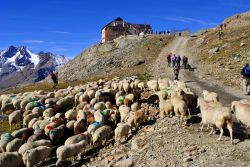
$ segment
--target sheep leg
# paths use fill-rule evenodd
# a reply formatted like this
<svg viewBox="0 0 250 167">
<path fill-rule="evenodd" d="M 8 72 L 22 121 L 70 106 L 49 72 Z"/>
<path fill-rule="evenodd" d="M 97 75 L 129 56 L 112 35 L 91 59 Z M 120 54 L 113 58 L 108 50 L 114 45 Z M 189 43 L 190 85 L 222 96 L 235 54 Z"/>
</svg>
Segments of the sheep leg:
<svg viewBox="0 0 250 167">
<path fill-rule="evenodd" d="M 204 124 L 201 122 L 201 125 L 200 130 L 203 131 Z"/>
<path fill-rule="evenodd" d="M 218 139 L 216 140 L 221 141 L 221 136 L 222 138 L 223 132 L 224 132 L 222 127 L 219 128 L 220 132 L 220 135 Z"/>
<path fill-rule="evenodd" d="M 12 124 L 10 124 L 10 132 L 12 129 Z"/>
<path fill-rule="evenodd" d="M 231 121 L 227 123 L 227 129 L 229 130 L 231 143 L 233 144 L 233 132 L 232 125 Z"/>
<path fill-rule="evenodd" d="M 211 128 L 211 130 L 209 134 L 210 135 L 212 135 L 215 129 L 213 125 Z"/>
<path fill-rule="evenodd" d="M 183 120 L 184 116 L 185 115 L 181 114 L 180 119 L 180 124 L 182 127 L 183 124 Z"/>
</svg>

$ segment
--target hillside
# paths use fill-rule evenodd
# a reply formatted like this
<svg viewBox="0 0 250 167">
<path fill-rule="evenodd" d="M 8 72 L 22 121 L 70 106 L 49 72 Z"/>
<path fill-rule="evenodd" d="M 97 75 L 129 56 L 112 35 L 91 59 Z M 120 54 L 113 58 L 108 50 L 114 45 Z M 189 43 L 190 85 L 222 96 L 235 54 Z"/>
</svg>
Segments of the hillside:
<svg viewBox="0 0 250 167">
<path fill-rule="evenodd" d="M 201 72 L 205 74 L 206 78 L 210 78 L 222 85 L 230 86 L 235 87 L 239 89 L 241 86 L 240 72 L 242 67 L 248 62 L 249 64 L 250 58 L 250 28 L 249 30 L 250 22 L 250 12 L 245 13 L 236 15 L 224 20 L 227 25 L 225 29 L 222 30 L 223 34 L 221 39 L 219 39 L 219 34 L 220 28 L 219 26 L 209 30 L 205 31 L 201 34 L 189 40 L 188 45 L 189 50 L 191 55 L 195 56 L 194 59 L 194 66 L 198 65 L 202 69 Z"/>
<path fill-rule="evenodd" d="M 59 72 L 59 78 L 63 80 L 85 80 L 91 78 L 110 78 L 114 76 L 118 76 L 122 77 L 134 75 L 138 75 L 142 77 L 150 77 L 150 68 L 158 56 L 160 52 L 173 38 L 168 36 L 148 36 L 144 38 L 135 36 L 128 36 L 127 39 L 125 37 L 121 37 L 117 39 L 112 42 L 108 42 L 103 44 L 98 44 L 91 47 L 82 52 L 81 54 L 64 66 Z"/>
</svg>

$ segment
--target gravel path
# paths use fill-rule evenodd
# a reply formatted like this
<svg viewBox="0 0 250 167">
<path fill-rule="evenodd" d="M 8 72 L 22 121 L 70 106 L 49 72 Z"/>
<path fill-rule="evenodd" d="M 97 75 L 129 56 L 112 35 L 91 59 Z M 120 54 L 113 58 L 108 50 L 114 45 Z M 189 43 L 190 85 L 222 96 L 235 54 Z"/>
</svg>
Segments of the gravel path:
<svg viewBox="0 0 250 167">
<path fill-rule="evenodd" d="M 226 87 L 222 85 L 216 81 L 211 78 L 207 78 L 198 63 L 199 59 L 198 55 L 194 55 L 195 51 L 191 51 L 187 46 L 188 41 L 191 37 L 176 37 L 167 47 L 163 49 L 158 58 L 155 64 L 154 68 L 153 75 L 155 78 L 162 77 L 168 77 L 172 79 L 174 78 L 172 68 L 167 67 L 166 55 L 171 52 L 177 55 L 180 55 L 181 57 L 185 55 L 189 57 L 189 62 L 193 68 L 197 68 L 193 70 L 195 71 L 190 71 L 182 69 L 180 72 L 180 80 L 184 81 L 187 85 L 199 95 L 201 95 L 201 94 L 204 89 L 218 93 L 220 95 L 220 99 L 222 103 L 230 107 L 230 103 L 235 100 L 239 100 L 244 98 L 249 99 L 250 99 L 250 97 L 248 96 L 243 95 L 242 91 L 230 87 Z"/>
</svg>

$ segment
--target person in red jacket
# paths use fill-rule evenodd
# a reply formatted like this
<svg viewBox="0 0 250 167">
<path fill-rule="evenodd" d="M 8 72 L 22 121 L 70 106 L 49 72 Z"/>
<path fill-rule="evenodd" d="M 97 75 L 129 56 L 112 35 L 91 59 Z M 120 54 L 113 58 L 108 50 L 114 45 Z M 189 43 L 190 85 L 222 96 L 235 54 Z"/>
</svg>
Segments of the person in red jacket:
<svg viewBox="0 0 250 167">
<path fill-rule="evenodd" d="M 167 58 L 168 66 L 171 67 L 171 59 L 172 53 L 169 53 L 167 56 Z"/>
</svg>

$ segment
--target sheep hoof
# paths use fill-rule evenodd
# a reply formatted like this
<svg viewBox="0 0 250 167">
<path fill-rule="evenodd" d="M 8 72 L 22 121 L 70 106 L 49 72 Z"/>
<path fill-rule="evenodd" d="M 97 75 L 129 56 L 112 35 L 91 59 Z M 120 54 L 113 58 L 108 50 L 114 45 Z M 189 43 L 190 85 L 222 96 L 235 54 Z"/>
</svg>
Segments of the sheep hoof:
<svg viewBox="0 0 250 167">
<path fill-rule="evenodd" d="M 218 138 L 217 141 L 222 141 L 221 138 Z"/>
</svg>

